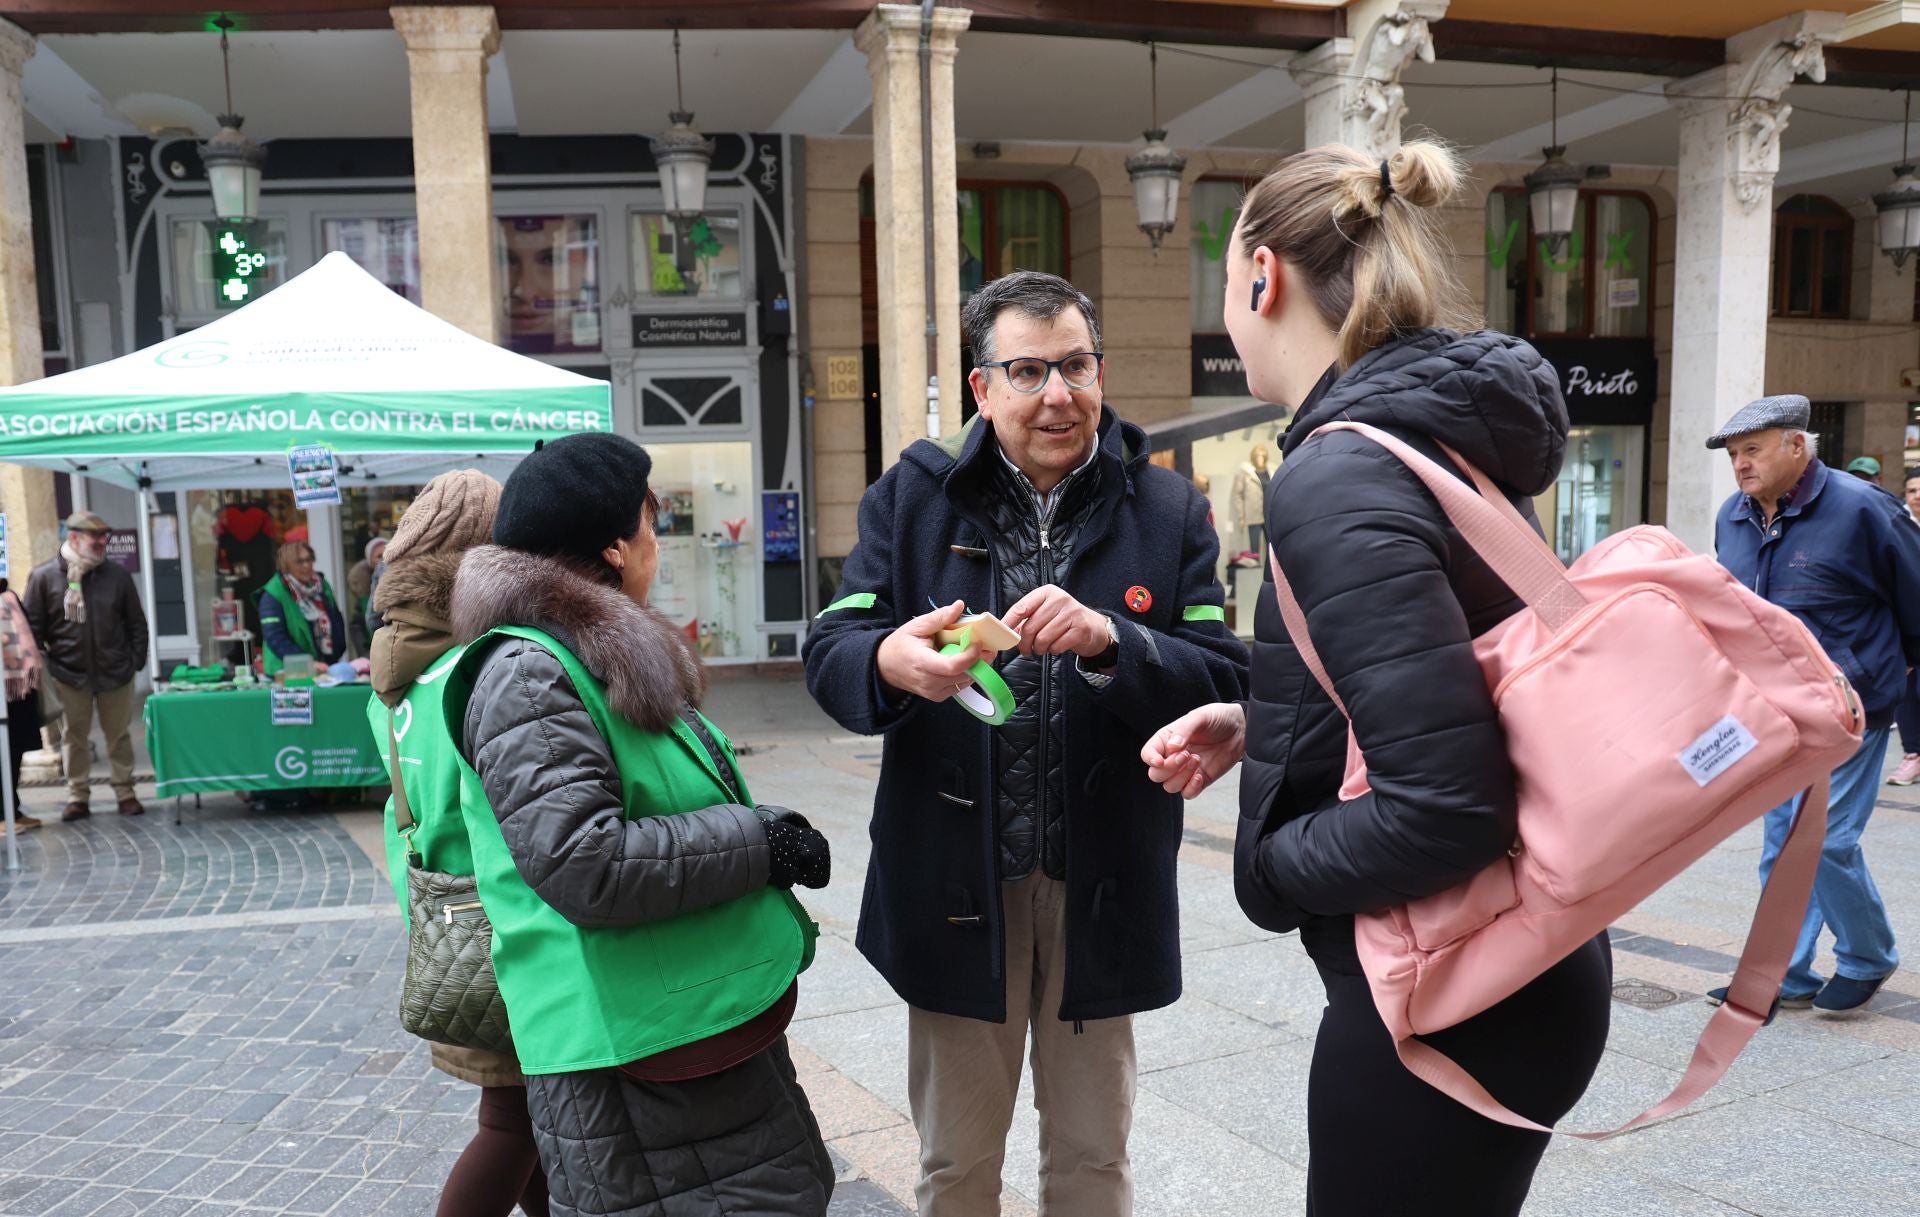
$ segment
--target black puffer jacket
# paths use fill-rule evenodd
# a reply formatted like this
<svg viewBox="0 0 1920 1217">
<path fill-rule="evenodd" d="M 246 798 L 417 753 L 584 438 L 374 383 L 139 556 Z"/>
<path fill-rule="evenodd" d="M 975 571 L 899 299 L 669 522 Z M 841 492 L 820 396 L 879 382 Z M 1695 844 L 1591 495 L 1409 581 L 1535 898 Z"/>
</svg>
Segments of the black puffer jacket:
<svg viewBox="0 0 1920 1217">
<path fill-rule="evenodd" d="M 1514 779 L 1494 709 L 1470 643 L 1522 604 L 1457 534 L 1425 487 L 1392 454 L 1351 431 L 1307 438 L 1324 423 L 1344 419 L 1386 428 L 1444 464 L 1439 439 L 1491 476 L 1531 520 L 1531 497 L 1550 486 L 1561 464 L 1568 422 L 1555 373 L 1525 342 L 1503 335 L 1429 330 L 1370 352 L 1304 404 L 1281 443 L 1286 460 L 1270 487 L 1266 511 L 1268 536 L 1305 613 L 1316 649 L 1350 711 L 1373 792 L 1345 804 L 1336 799 L 1344 768 L 1346 724 L 1288 640 L 1269 581 L 1259 602 L 1235 866 L 1238 901 L 1251 920 L 1274 931 L 1298 928 L 1313 958 L 1333 970 L 1358 973 L 1350 916 L 1442 891 L 1473 874 L 1511 846 L 1515 828 Z"/>
<path fill-rule="evenodd" d="M 996 816 L 1000 831 L 1001 877 L 1009 880 L 1025 877 L 1038 865 L 1049 878 L 1064 878 L 1066 862 L 1066 800 L 1063 770 L 1055 762 L 1063 754 L 1067 695 L 1058 682 L 1078 679 L 1076 656 L 1012 655 L 1000 667 L 1018 708 L 993 736 Z M 979 461 L 974 478 L 955 478 L 955 493 L 964 505 L 992 525 L 981 540 L 999 571 L 999 604 L 1008 607 L 1049 582 L 1065 587 L 1088 519 L 1100 502 L 1101 466 L 1097 460 L 1067 476 L 1044 512 L 1032 482 L 1001 458 Z"/>
</svg>

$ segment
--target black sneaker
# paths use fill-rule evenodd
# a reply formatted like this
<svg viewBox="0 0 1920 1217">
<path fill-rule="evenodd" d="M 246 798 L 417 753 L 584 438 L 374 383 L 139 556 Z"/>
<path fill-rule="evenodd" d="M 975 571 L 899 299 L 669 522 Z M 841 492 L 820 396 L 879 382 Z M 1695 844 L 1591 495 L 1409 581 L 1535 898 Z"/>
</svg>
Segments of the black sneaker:
<svg viewBox="0 0 1920 1217">
<path fill-rule="evenodd" d="M 1821 990 L 1811 1003 L 1816 1008 L 1824 1011 L 1839 1012 L 1855 1010 L 1864 1005 L 1876 994 L 1887 978 L 1861 980 L 1835 975 Z"/>
<path fill-rule="evenodd" d="M 1779 1009 L 1807 1009 L 1814 1004 L 1816 994 L 1782 994 L 1777 996 L 1762 1025 L 1770 1025 Z M 1724 1004 L 1728 993 L 1728 986 L 1722 986 L 1708 991 L 1706 1001 L 1711 1006 L 1717 1007 Z"/>
</svg>

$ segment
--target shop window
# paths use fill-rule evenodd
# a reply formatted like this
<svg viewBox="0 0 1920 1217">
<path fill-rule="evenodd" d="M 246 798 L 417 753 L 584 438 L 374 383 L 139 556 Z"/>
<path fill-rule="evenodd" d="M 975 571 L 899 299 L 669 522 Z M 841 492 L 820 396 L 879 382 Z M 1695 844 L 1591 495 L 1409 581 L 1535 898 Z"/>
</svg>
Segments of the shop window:
<svg viewBox="0 0 1920 1217">
<path fill-rule="evenodd" d="M 1066 208 L 1063 196 L 1052 186 L 1040 184 L 961 183 L 957 192 L 960 236 L 959 277 L 962 303 L 986 282 L 1015 270 L 1036 270 L 1068 277 Z"/>
<path fill-rule="evenodd" d="M 757 532 L 762 520 L 752 490 L 752 444 L 745 442 L 666 443 L 649 446 L 654 462 L 648 483 L 662 503 L 656 525 L 660 562 L 650 592 L 650 605 L 672 622 L 703 655 L 719 658 L 756 656 L 759 648 L 754 632 L 762 539 Z"/>
<path fill-rule="evenodd" d="M 172 226 L 172 267 L 174 283 L 174 309 L 177 316 L 204 319 L 245 302 L 222 294 L 222 288 L 232 277 L 236 257 L 245 254 L 265 259 L 249 269 L 246 299 L 256 299 L 286 279 L 287 223 L 282 217 L 249 222 L 243 229 L 220 220 L 176 219 Z M 222 249 L 223 238 L 229 231 L 244 231 L 249 250 Z"/>
<path fill-rule="evenodd" d="M 1774 312 L 1777 316 L 1843 319 L 1848 316 L 1853 223 L 1851 215 L 1831 199 L 1805 194 L 1792 196 L 1776 210 L 1773 278 L 1774 290 Z"/>
<path fill-rule="evenodd" d="M 559 354 L 600 351 L 602 343 L 600 317 L 598 219 L 594 213 L 496 216 L 496 252 L 503 346 L 524 354 Z"/>
<path fill-rule="evenodd" d="M 632 280 L 636 297 L 643 301 L 674 300 L 741 300 L 745 293 L 741 244 L 742 218 L 738 210 L 716 210 L 707 212 L 684 227 L 673 223 L 663 212 L 636 212 L 631 215 Z"/>
<path fill-rule="evenodd" d="M 1634 192 L 1582 191 L 1572 233 L 1557 251 L 1533 233 L 1525 192 L 1501 188 L 1489 197 L 1486 242 L 1486 323 L 1489 328 L 1526 336 L 1620 337 L 1643 338 L 1651 335 L 1655 216 L 1648 199 Z"/>
<path fill-rule="evenodd" d="M 1191 329 L 1194 334 L 1225 334 L 1224 291 L 1229 240 L 1248 184 L 1242 180 L 1203 179 L 1195 183 L 1190 193 L 1189 210 L 1192 233 L 1189 245 Z"/>
<path fill-rule="evenodd" d="M 412 303 L 422 302 L 418 223 L 415 216 L 399 217 L 325 219 L 321 225 L 322 253 L 344 252 L 361 268 Z"/>
</svg>

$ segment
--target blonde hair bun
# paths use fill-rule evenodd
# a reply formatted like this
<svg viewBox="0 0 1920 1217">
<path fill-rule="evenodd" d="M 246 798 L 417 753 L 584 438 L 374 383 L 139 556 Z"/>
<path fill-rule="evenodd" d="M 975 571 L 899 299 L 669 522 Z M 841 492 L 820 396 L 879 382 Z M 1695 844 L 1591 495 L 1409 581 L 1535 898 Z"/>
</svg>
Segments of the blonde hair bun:
<svg viewBox="0 0 1920 1217">
<path fill-rule="evenodd" d="M 1401 145 L 1384 162 L 1372 161 L 1356 150 L 1341 145 L 1316 149 L 1337 165 L 1335 173 L 1336 200 L 1331 211 L 1337 220 L 1358 216 L 1370 219 L 1378 218 L 1393 198 L 1421 210 L 1441 206 L 1457 194 L 1465 175 L 1460 159 L 1445 145 L 1432 141 L 1417 141 Z"/>
<path fill-rule="evenodd" d="M 1459 192 L 1465 176 L 1463 165 L 1457 155 L 1443 143 L 1422 140 L 1404 144 L 1388 158 L 1388 175 L 1395 195 L 1415 207 L 1428 208 L 1443 206 Z"/>
<path fill-rule="evenodd" d="M 1323 145 L 1287 157 L 1247 193 L 1237 227 L 1240 248 L 1248 255 L 1263 246 L 1291 264 L 1306 282 L 1308 298 L 1339 340 L 1339 360 L 1343 368 L 1394 337 L 1420 328 L 1461 323 L 1471 315 L 1462 292 L 1450 273 L 1447 245 L 1437 210 L 1457 193 L 1466 177 L 1463 163 L 1450 148 L 1434 140 L 1406 142 L 1383 162 L 1345 145 Z"/>
</svg>

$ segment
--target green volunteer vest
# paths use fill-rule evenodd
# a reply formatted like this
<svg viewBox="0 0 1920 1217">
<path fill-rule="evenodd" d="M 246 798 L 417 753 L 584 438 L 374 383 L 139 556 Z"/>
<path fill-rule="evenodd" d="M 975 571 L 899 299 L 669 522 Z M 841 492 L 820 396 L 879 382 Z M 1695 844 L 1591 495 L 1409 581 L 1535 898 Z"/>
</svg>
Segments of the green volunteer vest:
<svg viewBox="0 0 1920 1217">
<path fill-rule="evenodd" d="M 455 648 L 439 658 L 414 681 L 402 702 L 391 710 L 377 697 L 369 697 L 366 710 L 379 754 L 395 784 L 403 781 L 415 827 L 410 842 L 422 869 L 456 875 L 472 875 L 473 861 L 465 821 L 459 811 L 459 800 L 467 793 L 457 753 L 439 745 L 449 737 L 444 722 L 444 678 L 459 660 L 465 648 Z M 401 837 L 396 821 L 393 799 L 385 807 L 385 839 L 388 870 L 404 917 L 408 914 L 406 874 L 408 842 Z M 393 743 L 388 732 L 390 719 L 397 742 L 402 775 L 392 774 Z"/>
<path fill-rule="evenodd" d="M 319 663 L 312 627 L 299 608 L 296 600 L 280 574 L 276 574 L 263 588 L 280 607 L 280 619 L 296 646 L 298 652 L 313 657 L 316 667 Z M 284 660 L 265 645 L 263 637 L 261 648 L 264 675 L 271 676 L 284 668 Z M 331 589 L 323 575 L 321 579 L 323 598 L 329 603 L 335 603 Z M 263 613 L 263 623 L 275 619 Z"/>
<path fill-rule="evenodd" d="M 681 721 L 668 733 L 645 732 L 610 709 L 603 685 L 559 642 L 537 629 L 498 627 L 466 650 L 448 676 L 441 733 L 435 745 L 456 757 L 472 794 L 461 799 L 479 891 L 493 930 L 492 953 L 523 1073 L 544 1074 L 592 1069 L 630 1062 L 740 1026 L 775 1004 L 812 960 L 817 927 L 789 891 L 768 887 L 714 907 L 647 924 L 617 927 L 578 927 L 538 897 L 522 879 L 473 771 L 454 741 L 490 638 L 519 637 L 544 647 L 562 663 L 596 728 L 611 746 L 628 819 L 679 814 L 733 800 L 706 750 Z M 707 724 L 724 752 L 741 800 L 749 797 L 725 736 Z"/>
</svg>

